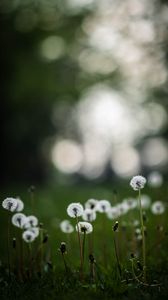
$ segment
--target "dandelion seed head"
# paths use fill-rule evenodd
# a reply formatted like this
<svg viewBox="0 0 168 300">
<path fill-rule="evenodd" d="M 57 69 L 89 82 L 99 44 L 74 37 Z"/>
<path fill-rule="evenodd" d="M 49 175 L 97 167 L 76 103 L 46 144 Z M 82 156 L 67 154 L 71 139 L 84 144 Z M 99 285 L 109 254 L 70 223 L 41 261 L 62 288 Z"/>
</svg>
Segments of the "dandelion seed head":
<svg viewBox="0 0 168 300">
<path fill-rule="evenodd" d="M 87 209 L 88 208 L 92 210 L 95 210 L 98 202 L 98 200 L 94 199 L 88 199 L 85 204 L 85 208 Z"/>
<path fill-rule="evenodd" d="M 22 200 L 18 197 L 16 198 L 17 202 L 17 206 L 15 210 L 15 212 L 21 212 L 24 208 L 24 204 Z"/>
<path fill-rule="evenodd" d="M 74 227 L 70 224 L 69 220 L 63 220 L 60 224 L 60 228 L 62 232 L 67 233 L 72 233 L 74 231 Z"/>
<path fill-rule="evenodd" d="M 131 179 L 130 184 L 131 187 L 136 191 L 144 188 L 144 187 L 146 183 L 146 178 L 140 175 L 136 175 L 138 176 L 135 176 Z"/>
<path fill-rule="evenodd" d="M 82 234 L 86 233 L 87 234 L 91 233 L 93 231 L 93 227 L 92 224 L 91 224 L 88 222 L 78 222 L 78 224 L 76 226 L 76 230 L 77 232 L 79 228 L 79 232 Z"/>
<path fill-rule="evenodd" d="M 156 201 L 152 204 L 151 209 L 152 213 L 158 215 L 163 214 L 165 211 L 165 206 L 163 202 L 161 201 Z"/>
<path fill-rule="evenodd" d="M 88 208 L 86 208 L 83 213 L 82 217 L 84 221 L 91 222 L 93 222 L 96 218 L 96 214 L 95 210 Z"/>
<path fill-rule="evenodd" d="M 32 215 L 31 215 L 27 217 L 27 220 L 25 224 L 24 225 L 24 229 L 27 229 L 32 227 L 36 227 L 38 225 L 38 221 L 37 217 L 36 217 Z"/>
<path fill-rule="evenodd" d="M 83 215 L 83 210 L 84 212 L 83 206 L 79 203 L 72 203 L 68 206 L 67 210 L 67 214 L 71 217 L 74 218 L 79 217 Z"/>
<path fill-rule="evenodd" d="M 32 231 L 28 230 L 27 230 L 23 232 L 22 237 L 25 242 L 30 243 L 34 241 L 35 239 L 35 235 Z"/>
<path fill-rule="evenodd" d="M 124 199 L 123 202 L 124 203 L 128 206 L 129 209 L 133 209 L 137 207 L 137 203 L 136 199 L 132 198 L 126 198 L 128 199 Z"/>
<path fill-rule="evenodd" d="M 101 200 L 99 201 L 98 202 L 96 209 L 98 212 L 102 213 L 106 212 L 106 214 L 111 207 L 111 205 L 109 201 L 107 200 Z"/>
<path fill-rule="evenodd" d="M 126 214 L 129 210 L 129 207 L 127 203 L 125 202 L 123 202 L 117 205 L 117 207 L 119 216 Z"/>
<path fill-rule="evenodd" d="M 141 197 L 141 204 L 143 209 L 148 209 L 150 207 L 151 203 L 151 199 L 148 195 L 142 194 Z"/>
<path fill-rule="evenodd" d="M 24 227 L 24 225 L 27 221 L 27 217 L 22 213 L 15 213 L 12 217 L 12 224 L 17 227 L 22 228 Z"/>
<path fill-rule="evenodd" d="M 30 226 L 29 231 L 31 231 L 33 234 L 34 232 L 35 238 L 39 236 L 39 231 L 40 233 L 39 227 L 31 227 Z"/>
<path fill-rule="evenodd" d="M 13 212 L 16 210 L 17 206 L 17 200 L 16 198 L 8 197 L 9 198 L 4 199 L 2 203 L 2 207 L 5 209 L 10 211 Z"/>
<path fill-rule="evenodd" d="M 114 220 L 112 219 L 117 219 L 119 216 L 119 211 L 117 207 L 111 207 L 107 212 L 107 216 L 108 218 Z"/>
</svg>

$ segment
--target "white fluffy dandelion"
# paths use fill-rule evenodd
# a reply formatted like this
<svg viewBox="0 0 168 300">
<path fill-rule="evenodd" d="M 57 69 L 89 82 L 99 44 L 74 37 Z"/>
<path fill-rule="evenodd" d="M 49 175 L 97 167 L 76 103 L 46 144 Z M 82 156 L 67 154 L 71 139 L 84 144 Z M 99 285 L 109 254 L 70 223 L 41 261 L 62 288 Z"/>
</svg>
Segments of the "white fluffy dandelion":
<svg viewBox="0 0 168 300">
<path fill-rule="evenodd" d="M 137 207 L 137 203 L 136 199 L 132 198 L 126 198 L 128 199 L 124 199 L 123 202 L 124 203 L 126 203 L 129 209 L 133 209 Z"/>
<path fill-rule="evenodd" d="M 13 212 L 16 210 L 17 206 L 17 200 L 16 198 L 8 197 L 9 198 L 4 199 L 2 203 L 2 207 L 5 209 L 10 211 Z"/>
<path fill-rule="evenodd" d="M 107 216 L 108 218 L 113 220 L 118 218 L 119 214 L 119 211 L 117 207 L 111 207 L 107 212 Z"/>
<path fill-rule="evenodd" d="M 98 202 L 98 200 L 94 199 L 88 199 L 85 204 L 85 209 L 89 209 L 88 208 L 92 210 L 95 210 Z"/>
<path fill-rule="evenodd" d="M 115 207 L 117 207 L 119 216 L 126 214 L 129 210 L 129 207 L 127 203 L 125 202 L 123 202 L 119 204 Z"/>
<path fill-rule="evenodd" d="M 150 207 L 151 203 L 151 199 L 148 195 L 142 194 L 141 197 L 141 204 L 143 209 L 148 209 Z"/>
<path fill-rule="evenodd" d="M 93 227 L 92 224 L 91 224 L 88 222 L 78 222 L 78 224 L 76 226 L 76 230 L 77 232 L 79 228 L 79 233 L 85 234 L 84 233 L 88 234 L 92 232 L 93 231 Z"/>
<path fill-rule="evenodd" d="M 148 182 L 149 186 L 156 188 L 161 186 L 163 182 L 163 178 L 162 174 L 156 171 L 154 171 L 150 173 L 148 177 Z"/>
<path fill-rule="evenodd" d="M 36 217 L 32 215 L 31 215 L 27 217 L 27 220 L 25 224 L 24 225 L 24 229 L 27 229 L 32 227 L 36 227 L 38 225 L 38 221 L 37 217 Z"/>
<path fill-rule="evenodd" d="M 96 209 L 97 211 L 102 213 L 107 212 L 108 212 L 108 211 L 111 207 L 111 205 L 109 201 L 107 200 L 102 200 L 98 201 Z"/>
<path fill-rule="evenodd" d="M 12 217 L 12 224 L 17 227 L 22 228 L 24 227 L 24 225 L 27 221 L 27 217 L 22 213 L 15 213 Z"/>
<path fill-rule="evenodd" d="M 17 202 L 17 206 L 15 210 L 15 212 L 21 212 L 24 208 L 24 204 L 22 200 L 18 197 L 16 198 Z"/>
<path fill-rule="evenodd" d="M 130 184 L 132 188 L 136 191 L 137 190 L 143 189 L 146 183 L 146 178 L 140 175 L 136 175 L 138 176 L 135 176 L 131 179 Z"/>
<path fill-rule="evenodd" d="M 74 230 L 74 228 L 68 220 L 63 220 L 60 224 L 60 228 L 62 232 L 67 233 L 72 233 Z"/>
<path fill-rule="evenodd" d="M 83 206 L 79 203 L 72 203 L 68 206 L 67 210 L 67 214 L 71 217 L 74 218 L 79 217 L 83 215 L 83 210 L 84 212 Z"/>
<path fill-rule="evenodd" d="M 35 236 L 35 238 L 39 236 L 39 231 L 40 233 L 39 227 L 33 227 L 29 228 L 29 232 L 30 230 Z"/>
<path fill-rule="evenodd" d="M 88 208 L 86 208 L 83 213 L 82 217 L 84 221 L 93 222 L 96 218 L 96 214 L 95 210 Z"/>
<path fill-rule="evenodd" d="M 151 209 L 152 213 L 157 215 L 158 214 L 159 215 L 164 213 L 165 209 L 165 204 L 164 206 L 163 202 L 159 201 L 156 201 L 152 204 Z"/>
<path fill-rule="evenodd" d="M 23 232 L 22 237 L 25 242 L 30 243 L 34 241 L 35 239 L 35 235 L 32 231 L 28 230 L 27 230 Z"/>
</svg>

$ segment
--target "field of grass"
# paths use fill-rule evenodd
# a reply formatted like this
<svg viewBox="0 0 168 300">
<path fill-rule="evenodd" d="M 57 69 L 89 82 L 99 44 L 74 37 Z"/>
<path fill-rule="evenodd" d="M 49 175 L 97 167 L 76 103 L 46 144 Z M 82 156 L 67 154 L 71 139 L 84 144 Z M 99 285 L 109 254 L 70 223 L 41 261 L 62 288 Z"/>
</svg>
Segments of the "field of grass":
<svg viewBox="0 0 168 300">
<path fill-rule="evenodd" d="M 111 220 L 101 213 L 97 213 L 97 217 L 93 223 L 93 257 L 89 259 L 89 235 L 86 236 L 84 270 L 82 280 L 80 274 L 80 260 L 78 240 L 76 231 L 70 234 L 61 232 L 59 225 L 62 220 L 67 219 L 75 226 L 75 219 L 71 219 L 67 214 L 66 210 L 68 205 L 73 202 L 79 202 L 84 205 L 89 198 L 102 199 L 108 199 L 113 207 L 127 197 L 137 197 L 137 193 L 128 185 L 117 186 L 105 185 L 91 185 L 59 186 L 43 188 L 36 187 L 33 202 L 26 187 L 11 187 L 1 192 L 1 200 L 9 196 L 20 196 L 25 205 L 23 212 L 27 215 L 35 215 L 41 224 L 43 236 L 36 239 L 32 244 L 31 249 L 24 241 L 23 250 L 22 272 L 20 272 L 20 241 L 23 230 L 10 225 L 10 265 L 11 271 L 9 276 L 7 257 L 7 234 L 8 212 L 1 208 L 0 212 L 1 224 L 1 242 L 0 247 L 1 255 L 0 278 L 0 291 L 1 299 L 32 299 L 36 298 L 47 299 L 74 299 L 78 297 L 85 299 L 157 299 L 161 297 L 166 300 L 168 293 L 168 232 L 167 187 L 165 183 L 161 188 L 153 189 L 146 186 L 142 194 L 148 194 L 152 201 L 161 200 L 165 204 L 166 210 L 162 215 L 154 215 L 149 208 L 145 210 L 144 222 L 146 229 L 146 253 L 147 279 L 145 284 L 142 280 L 142 240 L 136 238 L 135 231 L 140 225 L 133 225 L 134 221 L 139 219 L 139 212 L 137 208 L 129 211 L 116 219 Z M 62 254 L 60 250 L 61 241 L 66 243 L 66 253 Z M 113 228 L 116 221 L 120 222 L 118 230 L 114 232 Z M 117 253 L 121 270 L 121 274 L 118 265 L 115 247 L 117 245 Z M 16 237 L 16 246 L 12 247 L 12 239 Z"/>
</svg>

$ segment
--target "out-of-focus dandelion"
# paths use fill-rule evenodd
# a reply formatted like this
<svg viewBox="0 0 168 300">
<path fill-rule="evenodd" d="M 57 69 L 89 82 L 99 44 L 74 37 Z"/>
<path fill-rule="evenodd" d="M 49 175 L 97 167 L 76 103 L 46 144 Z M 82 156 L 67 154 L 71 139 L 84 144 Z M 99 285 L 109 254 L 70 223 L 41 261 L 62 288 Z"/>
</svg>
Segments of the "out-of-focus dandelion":
<svg viewBox="0 0 168 300">
<path fill-rule="evenodd" d="M 29 230 L 30 231 L 35 235 L 35 237 L 36 239 L 39 235 L 39 231 L 40 233 L 39 227 L 30 227 Z"/>
<path fill-rule="evenodd" d="M 7 210 L 13 212 L 16 210 L 17 206 L 18 203 L 16 198 L 9 197 L 5 199 L 4 199 L 2 203 L 2 207 Z"/>
<path fill-rule="evenodd" d="M 96 210 L 96 205 L 97 207 L 98 200 L 94 199 L 88 199 L 85 204 L 85 209 L 90 208 L 88 209 L 95 210 Z"/>
<path fill-rule="evenodd" d="M 128 199 L 124 199 L 123 202 L 124 203 L 128 206 L 129 209 L 133 209 L 137 207 L 137 202 L 135 198 L 126 198 Z"/>
<path fill-rule="evenodd" d="M 148 182 L 149 186 L 153 187 L 154 188 L 160 187 L 163 183 L 163 177 L 161 173 L 157 171 L 154 171 L 150 173 L 148 177 Z"/>
<path fill-rule="evenodd" d="M 15 212 L 21 212 L 24 208 L 24 204 L 22 200 L 18 197 L 16 198 L 17 202 L 17 206 L 15 210 Z"/>
<path fill-rule="evenodd" d="M 24 225 L 24 229 L 28 229 L 32 227 L 36 227 L 38 225 L 38 221 L 37 217 L 36 217 L 32 215 L 28 216 L 27 215 L 27 220 L 25 224 Z"/>
<path fill-rule="evenodd" d="M 151 209 L 152 213 L 158 215 L 163 214 L 165 211 L 165 206 L 163 202 L 161 201 L 156 201 L 152 204 Z"/>
<path fill-rule="evenodd" d="M 68 206 L 67 210 L 67 214 L 71 217 L 74 218 L 79 217 L 83 215 L 83 210 L 84 212 L 83 206 L 79 203 L 72 203 Z"/>
<path fill-rule="evenodd" d="M 60 228 L 62 232 L 67 233 L 68 233 L 68 234 L 73 232 L 74 230 L 74 228 L 69 221 L 70 220 L 63 220 L 60 224 Z"/>
<path fill-rule="evenodd" d="M 136 191 L 144 188 L 144 187 L 146 183 L 146 178 L 140 175 L 136 175 L 138 176 L 135 176 L 131 179 L 130 184 L 132 188 Z"/>
<path fill-rule="evenodd" d="M 151 199 L 148 195 L 142 194 L 141 197 L 141 204 L 143 209 L 148 209 L 150 207 L 151 203 Z"/>
<path fill-rule="evenodd" d="M 112 207 L 107 211 L 107 217 L 112 220 L 117 219 L 119 216 L 119 212 L 118 207 L 114 207 L 116 206 Z"/>
<path fill-rule="evenodd" d="M 24 227 L 24 225 L 27 221 L 27 217 L 22 213 L 15 213 L 12 217 L 12 224 L 17 227 L 22 228 Z"/>
<path fill-rule="evenodd" d="M 96 218 L 96 214 L 95 210 L 88 208 L 86 208 L 83 213 L 82 217 L 84 221 L 91 222 L 93 222 Z"/>
<path fill-rule="evenodd" d="M 108 211 L 111 207 L 111 205 L 109 201 L 107 200 L 99 200 L 97 204 L 96 210 L 101 213 L 103 213 L 108 212 Z"/>
<path fill-rule="evenodd" d="M 34 241 L 35 239 L 35 233 L 31 232 L 33 231 L 27 230 L 23 232 L 22 237 L 25 242 L 30 243 Z"/>
<path fill-rule="evenodd" d="M 146 281 L 146 252 L 145 237 L 144 228 L 143 217 L 143 213 L 141 199 L 141 189 L 143 189 L 146 183 L 146 178 L 142 176 L 138 175 L 139 176 L 135 176 L 131 179 L 130 184 L 131 186 L 134 190 L 139 192 L 139 196 L 138 198 L 139 202 L 140 218 L 141 225 L 142 239 L 142 245 L 143 263 L 143 279 L 145 283 Z"/>
<path fill-rule="evenodd" d="M 115 207 L 117 207 L 119 216 L 121 216 L 127 213 L 129 209 L 129 207 L 127 203 L 128 202 L 123 202 L 119 204 Z"/>
</svg>

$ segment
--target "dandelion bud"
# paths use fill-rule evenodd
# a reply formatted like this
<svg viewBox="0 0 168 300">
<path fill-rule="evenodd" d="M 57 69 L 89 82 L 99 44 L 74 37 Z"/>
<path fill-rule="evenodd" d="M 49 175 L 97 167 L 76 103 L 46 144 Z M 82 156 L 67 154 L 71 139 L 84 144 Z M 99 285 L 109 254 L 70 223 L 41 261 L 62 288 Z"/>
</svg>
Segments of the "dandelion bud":
<svg viewBox="0 0 168 300">
<path fill-rule="evenodd" d="M 28 188 L 28 192 L 30 193 L 34 193 L 35 189 L 35 187 L 36 186 L 32 185 Z"/>
<path fill-rule="evenodd" d="M 16 247 L 16 238 L 13 238 L 12 243 L 13 249 L 17 248 Z"/>
<path fill-rule="evenodd" d="M 63 255 L 66 251 L 66 243 L 65 242 L 61 242 L 60 249 L 60 250 Z"/>
<path fill-rule="evenodd" d="M 43 223 L 40 222 L 39 224 L 39 228 L 42 229 L 43 227 Z"/>
<path fill-rule="evenodd" d="M 114 227 L 113 225 L 113 230 L 114 232 L 117 231 L 118 227 L 119 226 L 118 221 L 116 221 Z"/>
<path fill-rule="evenodd" d="M 95 259 L 93 255 L 91 253 L 89 256 L 89 260 L 91 264 L 95 263 Z"/>
<path fill-rule="evenodd" d="M 51 261 L 47 261 L 47 264 L 50 269 L 53 269 L 53 266 Z"/>
<path fill-rule="evenodd" d="M 145 212 L 143 212 L 143 221 L 146 222 L 147 221 L 147 217 Z"/>
<path fill-rule="evenodd" d="M 140 262 L 141 261 L 137 261 L 137 265 L 139 269 L 139 270 L 143 271 L 143 268 Z"/>
<path fill-rule="evenodd" d="M 48 241 L 48 237 L 49 237 L 47 233 L 44 237 L 42 242 L 43 244 L 47 242 Z"/>
</svg>

